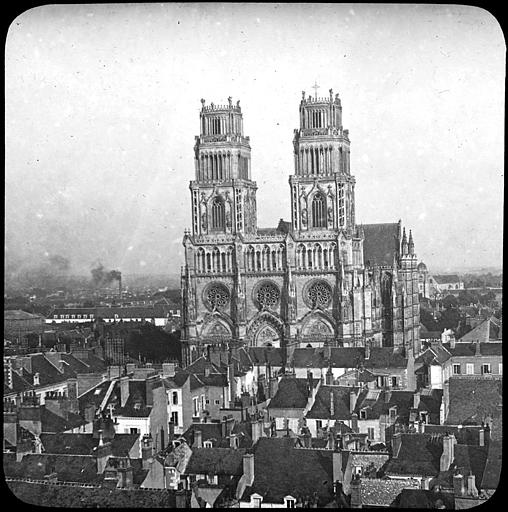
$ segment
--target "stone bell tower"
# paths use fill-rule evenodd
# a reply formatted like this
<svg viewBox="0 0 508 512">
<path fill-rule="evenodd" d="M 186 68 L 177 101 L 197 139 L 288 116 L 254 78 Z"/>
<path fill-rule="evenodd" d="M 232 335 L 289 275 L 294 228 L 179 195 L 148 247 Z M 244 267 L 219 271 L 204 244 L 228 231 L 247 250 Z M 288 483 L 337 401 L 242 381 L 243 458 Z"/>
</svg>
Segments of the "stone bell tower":
<svg viewBox="0 0 508 512">
<path fill-rule="evenodd" d="M 355 180 L 350 173 L 350 148 L 349 131 L 342 126 L 342 109 L 340 97 L 330 89 L 328 97 L 320 98 L 315 94 L 314 98 L 310 95 L 306 98 L 303 90 L 300 105 L 300 128 L 294 130 L 294 158 L 295 174 L 290 177 L 292 226 L 295 231 L 305 232 L 319 230 L 353 230 L 355 226 L 354 192 Z"/>
<path fill-rule="evenodd" d="M 202 106 L 200 114 L 200 135 L 195 137 L 195 180 L 190 182 L 192 213 L 192 231 L 194 236 L 202 236 L 224 234 L 255 233 L 257 228 L 256 215 L 256 195 L 257 185 L 251 178 L 251 150 L 248 137 L 243 135 L 243 118 L 239 100 L 234 106 L 230 96 L 227 105 L 205 105 L 205 99 L 201 100 Z"/>
</svg>

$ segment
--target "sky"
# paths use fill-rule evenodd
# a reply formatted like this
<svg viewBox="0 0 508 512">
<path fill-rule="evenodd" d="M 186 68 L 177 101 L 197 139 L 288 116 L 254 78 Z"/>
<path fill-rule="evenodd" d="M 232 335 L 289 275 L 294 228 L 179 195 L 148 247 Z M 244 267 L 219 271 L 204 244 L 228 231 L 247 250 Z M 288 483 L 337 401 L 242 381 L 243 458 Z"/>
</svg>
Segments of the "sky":
<svg viewBox="0 0 508 512">
<path fill-rule="evenodd" d="M 341 96 L 344 126 L 351 132 L 351 172 L 356 178 L 356 219 L 358 223 L 398 222 L 413 230 L 416 254 L 433 272 L 502 265 L 505 42 L 500 25 L 489 12 L 473 6 L 370 4 L 119 4 L 47 5 L 24 12 L 11 23 L 5 46 L 5 101 L 6 128 L 5 267 L 16 273 L 55 261 L 66 261 L 66 271 L 86 274 L 99 263 L 126 273 L 178 274 L 184 261 L 182 241 L 184 229 L 191 227 L 189 181 L 194 178 L 194 138 L 199 132 L 200 99 L 224 105 L 229 95 L 241 102 L 245 134 L 251 137 L 253 179 L 258 183 L 258 227 L 276 226 L 280 218 L 290 220 L 289 174 L 293 173 L 292 137 L 299 120 L 298 108 L 302 90 L 311 95 L 316 80 L 324 97 L 330 88 Z"/>
</svg>

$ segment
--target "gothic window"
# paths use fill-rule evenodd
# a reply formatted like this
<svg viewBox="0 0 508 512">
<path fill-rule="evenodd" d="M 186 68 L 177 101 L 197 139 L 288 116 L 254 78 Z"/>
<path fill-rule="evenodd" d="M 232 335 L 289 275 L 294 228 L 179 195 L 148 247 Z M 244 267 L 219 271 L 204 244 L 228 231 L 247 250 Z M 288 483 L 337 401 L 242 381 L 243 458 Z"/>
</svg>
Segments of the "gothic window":
<svg viewBox="0 0 508 512">
<path fill-rule="evenodd" d="M 326 227 L 327 223 L 326 210 L 326 199 L 321 193 L 317 193 L 314 197 L 312 201 L 312 227 Z"/>
<path fill-rule="evenodd" d="M 205 269 L 205 264 L 204 258 L 205 260 L 205 254 L 203 249 L 199 248 L 196 255 L 197 261 L 197 268 L 198 272 L 203 272 Z"/>
<path fill-rule="evenodd" d="M 212 252 L 212 268 L 213 272 L 220 272 L 220 253 L 217 247 L 215 247 Z"/>
<path fill-rule="evenodd" d="M 270 282 L 266 282 L 259 285 L 256 289 L 254 293 L 254 299 L 259 308 L 263 309 L 267 309 L 275 307 L 278 303 L 280 298 L 280 292 L 278 288 L 275 284 Z"/>
<path fill-rule="evenodd" d="M 255 270 L 260 271 L 262 267 L 261 266 L 261 253 L 260 251 L 256 251 L 256 266 Z"/>
<path fill-rule="evenodd" d="M 221 310 L 225 308 L 228 304 L 230 299 L 230 295 L 228 289 L 223 285 L 219 283 L 215 283 L 208 287 L 205 293 L 205 301 L 208 307 L 212 310 Z"/>
<path fill-rule="evenodd" d="M 213 200 L 211 211 L 212 221 L 212 229 L 221 230 L 225 228 L 225 209 L 223 201 L 218 197 Z"/>
<path fill-rule="evenodd" d="M 226 260 L 226 254 L 224 253 L 221 254 L 222 264 L 222 272 L 226 272 L 227 271 Z"/>
<path fill-rule="evenodd" d="M 271 254 L 272 256 L 272 269 L 276 269 L 277 267 L 277 255 L 275 250 L 273 250 Z"/>
<path fill-rule="evenodd" d="M 312 255 L 312 250 L 309 248 L 307 251 L 307 268 L 311 269 L 313 268 Z"/>
<path fill-rule="evenodd" d="M 270 270 L 270 250 L 268 246 L 265 246 L 263 249 L 263 253 L 262 257 L 263 263 L 263 270 Z"/>
<path fill-rule="evenodd" d="M 246 252 L 246 267 L 247 271 L 254 271 L 254 258 L 255 252 L 253 247 L 249 246 Z"/>
<path fill-rule="evenodd" d="M 210 253 L 207 253 L 206 256 L 206 261 L 207 265 L 206 269 L 208 273 L 209 272 L 211 271 L 211 257 Z"/>
<path fill-rule="evenodd" d="M 307 305 L 313 309 L 317 307 L 326 308 L 330 304 L 332 297 L 332 291 L 330 285 L 324 281 L 318 281 L 311 284 L 306 290 L 304 294 L 304 298 Z"/>
</svg>

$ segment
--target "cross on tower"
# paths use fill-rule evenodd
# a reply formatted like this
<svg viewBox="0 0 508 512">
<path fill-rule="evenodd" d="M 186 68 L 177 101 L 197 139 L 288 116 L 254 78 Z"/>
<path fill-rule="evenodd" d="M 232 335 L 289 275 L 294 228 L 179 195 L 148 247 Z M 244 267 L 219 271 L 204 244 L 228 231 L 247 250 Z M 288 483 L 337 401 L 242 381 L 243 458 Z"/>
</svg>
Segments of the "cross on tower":
<svg viewBox="0 0 508 512">
<path fill-rule="evenodd" d="M 311 87 L 314 88 L 315 92 L 315 98 L 317 101 L 317 89 L 321 87 L 319 86 L 318 86 L 316 81 L 315 80 L 315 84 Z"/>
</svg>

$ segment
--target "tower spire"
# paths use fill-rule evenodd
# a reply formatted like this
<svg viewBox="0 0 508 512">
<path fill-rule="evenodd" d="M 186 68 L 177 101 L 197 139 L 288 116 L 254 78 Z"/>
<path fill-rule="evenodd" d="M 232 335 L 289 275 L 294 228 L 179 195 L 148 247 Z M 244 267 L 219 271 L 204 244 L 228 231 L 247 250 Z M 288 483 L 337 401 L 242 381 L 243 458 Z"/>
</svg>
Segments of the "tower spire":
<svg viewBox="0 0 508 512">
<path fill-rule="evenodd" d="M 412 257 L 414 254 L 414 244 L 412 235 L 412 231 L 410 229 L 409 234 L 409 241 L 408 245 L 409 253 Z"/>
<path fill-rule="evenodd" d="M 404 256 L 408 254 L 408 246 L 406 234 L 405 227 L 403 228 L 402 247 L 402 255 Z"/>
<path fill-rule="evenodd" d="M 321 87 L 317 84 L 317 81 L 315 81 L 315 83 L 312 87 L 315 91 L 315 100 L 317 100 L 317 89 Z"/>
</svg>

